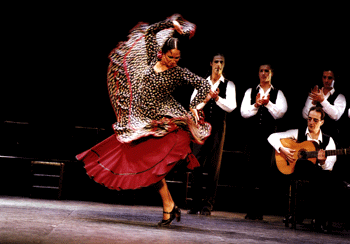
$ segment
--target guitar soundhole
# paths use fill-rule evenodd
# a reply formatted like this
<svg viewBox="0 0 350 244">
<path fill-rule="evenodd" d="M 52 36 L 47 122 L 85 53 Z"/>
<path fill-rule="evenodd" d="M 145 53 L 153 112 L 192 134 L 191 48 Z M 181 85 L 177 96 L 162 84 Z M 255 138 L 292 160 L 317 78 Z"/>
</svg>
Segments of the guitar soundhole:
<svg viewBox="0 0 350 244">
<path fill-rule="evenodd" d="M 298 152 L 298 156 L 299 160 L 300 158 L 304 159 L 307 159 L 307 153 L 305 152 L 308 152 L 304 149 L 302 149 Z"/>
</svg>

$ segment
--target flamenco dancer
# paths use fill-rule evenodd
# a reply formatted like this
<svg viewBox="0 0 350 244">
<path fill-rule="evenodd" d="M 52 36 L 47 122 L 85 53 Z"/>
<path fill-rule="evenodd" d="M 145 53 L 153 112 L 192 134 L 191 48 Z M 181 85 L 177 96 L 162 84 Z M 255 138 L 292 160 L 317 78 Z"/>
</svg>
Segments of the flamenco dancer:
<svg viewBox="0 0 350 244">
<path fill-rule="evenodd" d="M 165 176 L 180 160 L 187 159 L 187 167 L 191 169 L 200 165 L 190 150 L 190 141 L 202 144 L 210 134 L 211 126 L 200 118 L 195 107 L 205 99 L 210 90 L 209 83 L 204 79 L 177 65 L 180 58 L 179 40 L 173 37 L 175 31 L 182 35 L 191 37 L 194 33 L 195 25 L 186 21 L 179 15 L 174 15 L 168 19 L 150 26 L 143 23 L 138 24 L 130 33 L 128 41 L 120 43 L 110 54 L 110 63 L 107 78 L 110 99 L 116 115 L 117 121 L 113 126 L 115 134 L 88 150 L 78 155 L 77 159 L 83 161 L 88 175 L 97 182 L 111 189 L 121 190 L 126 189 L 136 189 L 154 185 L 160 194 L 163 204 L 163 219 L 157 225 L 162 226 L 169 226 L 174 219 L 180 221 L 181 211 L 175 204 L 170 193 L 165 180 Z M 189 84 L 199 91 L 191 103 L 189 112 L 174 99 L 171 94 L 178 85 Z"/>
</svg>

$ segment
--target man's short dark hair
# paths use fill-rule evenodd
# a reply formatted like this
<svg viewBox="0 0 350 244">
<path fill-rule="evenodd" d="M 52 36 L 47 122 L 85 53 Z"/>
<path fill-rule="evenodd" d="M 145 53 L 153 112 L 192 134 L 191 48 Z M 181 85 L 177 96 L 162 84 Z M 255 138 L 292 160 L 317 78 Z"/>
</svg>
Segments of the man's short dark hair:
<svg viewBox="0 0 350 244">
<path fill-rule="evenodd" d="M 314 106 L 310 108 L 309 113 L 312 111 L 315 111 L 321 113 L 321 120 L 324 120 L 325 116 L 325 113 L 323 109 L 321 108 L 323 107 L 321 107 Z"/>
</svg>

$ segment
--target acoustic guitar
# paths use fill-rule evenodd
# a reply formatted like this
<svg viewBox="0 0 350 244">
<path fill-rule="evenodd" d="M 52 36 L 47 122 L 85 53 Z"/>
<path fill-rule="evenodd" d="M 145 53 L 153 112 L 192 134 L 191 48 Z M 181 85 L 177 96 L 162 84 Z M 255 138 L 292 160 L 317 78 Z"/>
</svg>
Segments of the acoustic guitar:
<svg viewBox="0 0 350 244">
<path fill-rule="evenodd" d="M 297 151 L 294 155 L 294 159 L 298 160 L 299 159 L 307 159 L 316 165 L 318 154 L 319 146 L 316 142 L 312 141 L 305 141 L 300 143 L 293 139 L 284 138 L 286 139 L 280 139 L 283 146 Z M 275 154 L 276 164 L 280 172 L 286 175 L 293 173 L 295 168 L 296 162 L 290 162 L 286 159 L 285 155 L 276 151 Z M 350 148 L 348 149 L 326 150 L 325 153 L 326 157 L 336 155 L 343 155 L 350 154 Z"/>
</svg>

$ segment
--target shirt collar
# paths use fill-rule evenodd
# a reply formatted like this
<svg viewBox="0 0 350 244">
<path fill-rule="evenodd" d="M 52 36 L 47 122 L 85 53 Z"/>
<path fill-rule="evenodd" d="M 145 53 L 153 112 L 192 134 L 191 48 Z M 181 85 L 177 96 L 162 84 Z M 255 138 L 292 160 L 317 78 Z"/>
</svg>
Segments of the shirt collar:
<svg viewBox="0 0 350 244">
<path fill-rule="evenodd" d="M 271 87 L 268 89 L 275 89 L 273 85 L 271 83 Z M 255 88 L 257 89 L 261 88 L 260 84 Z"/>
<path fill-rule="evenodd" d="M 220 79 L 219 77 L 219 82 L 220 82 L 224 83 L 225 81 L 225 79 L 223 75 L 221 75 Z M 211 80 L 211 76 L 210 76 L 206 79 L 211 83 L 209 84 L 213 85 L 212 81 Z"/>
<path fill-rule="evenodd" d="M 322 131 L 320 129 L 319 138 L 318 136 L 317 142 L 322 143 L 323 141 Z M 310 134 L 310 132 L 308 128 L 307 127 L 305 134 L 306 136 Z"/>
</svg>

